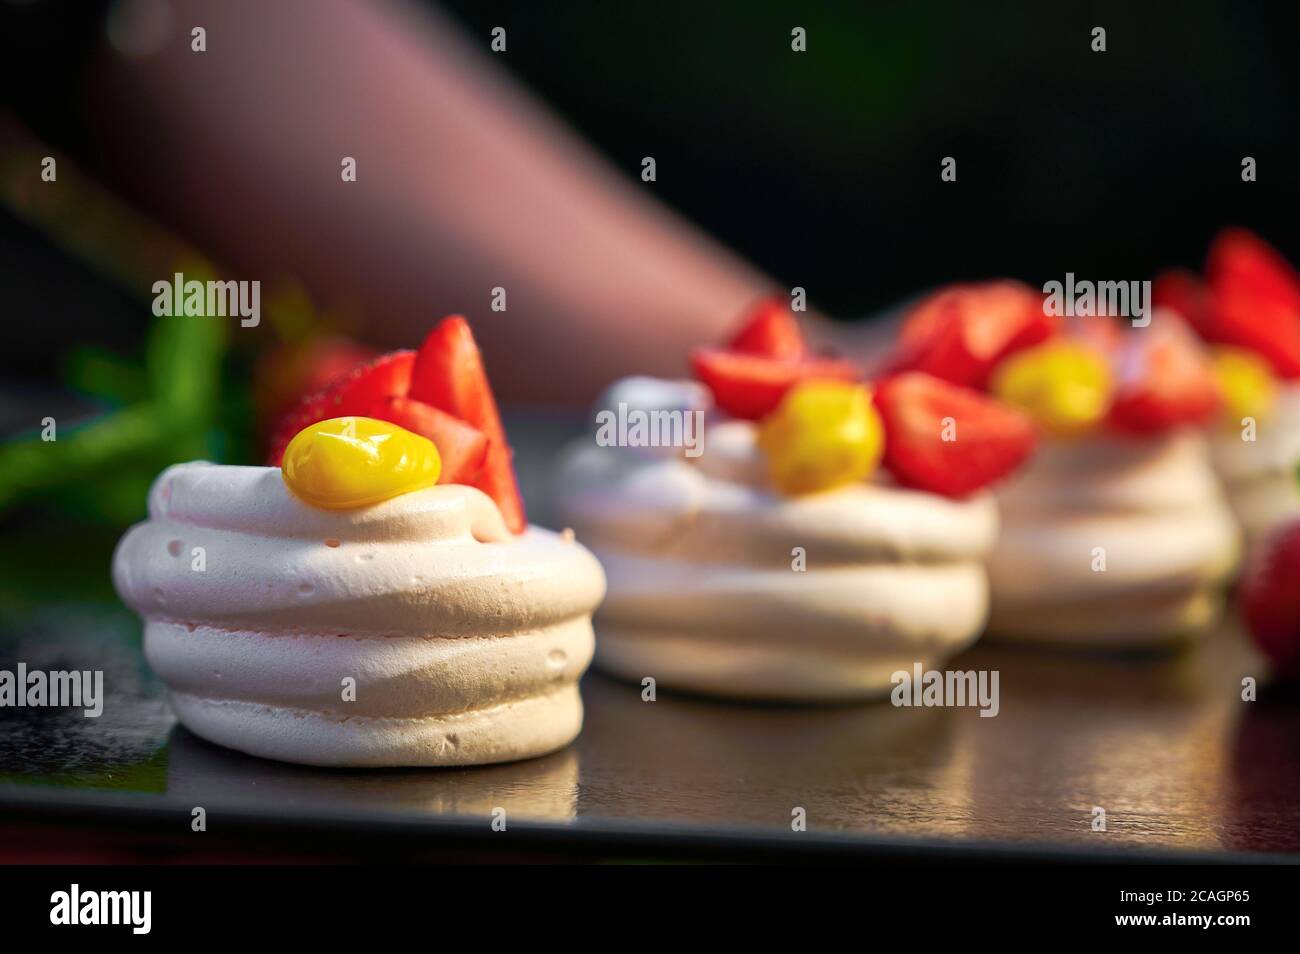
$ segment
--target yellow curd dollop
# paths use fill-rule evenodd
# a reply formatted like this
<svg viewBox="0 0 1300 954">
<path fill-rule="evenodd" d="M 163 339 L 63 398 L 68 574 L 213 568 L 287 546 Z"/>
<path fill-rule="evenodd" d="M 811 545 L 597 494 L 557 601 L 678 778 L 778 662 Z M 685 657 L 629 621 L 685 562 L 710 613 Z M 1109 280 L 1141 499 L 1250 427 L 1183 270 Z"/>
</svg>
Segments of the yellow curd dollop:
<svg viewBox="0 0 1300 954">
<path fill-rule="evenodd" d="M 864 480 L 872 473 L 881 457 L 884 441 L 881 421 L 871 401 L 871 392 L 864 386 L 841 381 L 815 380 L 798 385 L 787 393 L 778 408 L 760 422 L 758 443 L 767 457 L 773 484 L 783 493 L 792 495 L 812 493 Z"/>
<path fill-rule="evenodd" d="M 294 494 L 308 504 L 325 509 L 349 509 L 367 506 L 410 492 L 436 485 L 441 471 L 441 458 L 433 442 L 394 424 L 366 417 L 342 417 L 319 422 L 303 429 L 290 442 L 283 456 L 282 471 L 284 482 Z"/>
<path fill-rule="evenodd" d="M 1110 370 L 1104 357 L 1085 345 L 1064 341 L 1053 341 L 1014 354 L 1003 361 L 995 371 L 990 389 L 1000 399 L 1026 412 L 1047 431 L 1062 436 L 1079 434 L 1096 424 L 1105 416 L 1110 404 L 1113 385 Z"/>
<path fill-rule="evenodd" d="M 1231 426 L 1238 426 L 1244 417 L 1264 418 L 1269 414 L 1277 400 L 1278 383 L 1269 364 L 1255 353 L 1240 348 L 1220 347 L 1213 350 L 1214 372 L 1224 400 L 1224 410 Z"/>
</svg>

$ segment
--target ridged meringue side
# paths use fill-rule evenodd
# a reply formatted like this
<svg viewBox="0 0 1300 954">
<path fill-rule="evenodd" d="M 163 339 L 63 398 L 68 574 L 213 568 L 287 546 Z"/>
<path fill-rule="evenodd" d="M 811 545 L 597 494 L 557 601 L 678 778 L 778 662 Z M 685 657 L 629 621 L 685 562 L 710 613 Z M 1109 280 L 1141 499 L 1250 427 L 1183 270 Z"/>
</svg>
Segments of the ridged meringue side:
<svg viewBox="0 0 1300 954">
<path fill-rule="evenodd" d="M 1229 501 L 1251 543 L 1257 542 L 1278 526 L 1300 518 L 1300 386 L 1292 383 L 1282 391 L 1271 413 L 1255 422 L 1255 441 L 1243 441 L 1241 426 L 1229 426 L 1214 434 L 1211 445 L 1215 467 L 1224 483 Z"/>
<path fill-rule="evenodd" d="M 875 482 L 802 497 L 783 497 L 769 487 L 753 424 L 728 420 L 707 428 L 703 455 L 696 460 L 581 442 L 567 450 L 557 476 L 559 512 L 601 559 L 609 579 L 609 595 L 598 616 L 597 666 L 628 679 L 656 678 L 658 685 L 730 697 L 801 701 L 865 698 L 888 693 L 892 674 L 921 660 L 927 667 L 959 651 L 977 637 L 987 612 L 987 586 L 981 562 L 997 535 L 997 508 L 988 494 L 958 501 Z M 806 570 L 794 570 L 797 547 L 805 554 Z"/>
<path fill-rule="evenodd" d="M 507 532 L 494 502 L 474 488 L 452 485 L 429 488 L 356 510 L 326 512 L 303 504 L 285 488 L 278 469 L 189 463 L 168 468 L 150 491 L 149 520 L 127 531 L 114 556 L 113 577 L 121 598 L 145 618 L 145 657 L 168 685 L 181 720 L 196 734 L 252 754 L 319 765 L 442 765 L 499 761 L 541 754 L 566 745 L 581 728 L 581 703 L 575 684 L 592 656 L 591 613 L 603 595 L 604 575 L 591 553 L 570 540 L 534 527 L 518 538 Z M 355 680 L 355 699 L 345 699 L 346 679 Z"/>
<path fill-rule="evenodd" d="M 991 635 L 1013 640 L 1103 648 L 1144 647 L 1172 643 L 1202 634 L 1217 621 L 1224 602 L 1224 589 L 1240 558 L 1240 534 L 1211 467 L 1205 437 L 1188 431 L 1151 439 L 1087 438 L 1046 442 L 1022 473 L 999 489 L 1003 528 L 989 564 L 993 603 L 989 627 Z"/>
</svg>

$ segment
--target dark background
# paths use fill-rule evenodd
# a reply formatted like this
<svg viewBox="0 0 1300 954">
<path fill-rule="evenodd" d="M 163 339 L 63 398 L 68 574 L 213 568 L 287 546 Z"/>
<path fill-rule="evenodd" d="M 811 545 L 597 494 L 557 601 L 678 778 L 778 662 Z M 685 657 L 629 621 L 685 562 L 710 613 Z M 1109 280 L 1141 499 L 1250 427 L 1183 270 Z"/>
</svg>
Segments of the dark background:
<svg viewBox="0 0 1300 954">
<path fill-rule="evenodd" d="M 1248 224 L 1296 261 L 1300 251 L 1295 225 L 1300 162 L 1295 44 L 1300 20 L 1296 4 L 1118 3 L 709 3 L 675 0 L 645 4 L 450 1 L 442 6 L 485 44 L 494 25 L 508 29 L 509 54 L 496 58 L 631 176 L 645 154 L 657 158 L 658 182 L 647 187 L 785 283 L 804 285 L 817 306 L 840 318 L 868 314 L 922 289 L 953 280 L 1012 275 L 1037 283 L 1070 270 L 1082 276 L 1147 277 L 1166 263 L 1198 264 L 1211 235 L 1224 224 Z M 50 377 L 60 348 L 79 339 L 127 348 L 141 333 L 138 305 L 0 208 L 0 282 L 8 302 L 0 369 L 10 385 Z M 96 158 L 84 139 L 79 68 L 99 28 L 101 3 L 0 4 L 4 99 L 23 123 L 94 171 Z M 809 53 L 790 52 L 790 28 L 807 28 Z M 1258 161 L 1258 182 L 1242 183 L 1239 162 L 1248 154 Z M 943 156 L 957 158 L 957 183 L 939 181 Z M 1090 51 L 1093 26 L 1107 29 L 1107 53 Z"/>
<path fill-rule="evenodd" d="M 643 154 L 658 159 L 657 192 L 787 284 L 804 284 L 822 307 L 837 315 L 864 314 L 929 285 L 1010 273 L 1039 282 L 1063 273 L 1145 276 L 1168 262 L 1199 263 L 1212 232 L 1225 223 L 1250 224 L 1294 257 L 1300 130 L 1296 111 L 1298 8 L 1206 3 L 750 3 L 742 8 L 705 3 L 539 5 L 458 0 L 448 5 L 474 33 L 507 24 L 511 55 L 502 59 L 622 167 L 635 170 Z M 790 27 L 808 29 L 809 53 L 789 53 Z M 1248 154 L 1259 162 L 1259 182 L 1242 183 L 1239 162 Z M 957 183 L 939 181 L 942 156 L 957 158 Z M 1107 28 L 1107 53 L 1090 51 L 1092 27 Z"/>
</svg>

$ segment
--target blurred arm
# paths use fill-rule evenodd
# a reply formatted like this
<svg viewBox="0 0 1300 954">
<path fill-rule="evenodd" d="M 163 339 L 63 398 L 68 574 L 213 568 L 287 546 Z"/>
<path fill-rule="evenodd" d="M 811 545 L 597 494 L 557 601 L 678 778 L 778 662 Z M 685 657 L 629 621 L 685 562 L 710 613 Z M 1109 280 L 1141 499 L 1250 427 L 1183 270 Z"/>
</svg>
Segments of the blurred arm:
<svg viewBox="0 0 1300 954">
<path fill-rule="evenodd" d="M 615 375 L 633 372 L 682 374 L 688 347 L 720 337 L 770 281 L 652 198 L 653 185 L 637 182 L 638 169 L 616 172 L 492 64 L 484 36 L 482 54 L 440 16 L 397 6 L 332 0 L 222 1 L 175 0 L 173 17 L 156 52 L 128 53 L 131 43 L 109 44 L 95 66 L 94 107 L 104 159 L 120 186 L 247 278 L 297 278 L 325 303 L 358 306 L 372 337 L 387 344 L 414 345 L 437 317 L 459 310 L 471 318 L 502 396 L 552 402 L 587 401 Z M 207 53 L 190 51 L 190 29 L 207 29 Z M 341 159 L 355 156 L 359 181 L 341 182 Z M 506 288 L 508 311 L 489 309 L 493 287 Z"/>
</svg>

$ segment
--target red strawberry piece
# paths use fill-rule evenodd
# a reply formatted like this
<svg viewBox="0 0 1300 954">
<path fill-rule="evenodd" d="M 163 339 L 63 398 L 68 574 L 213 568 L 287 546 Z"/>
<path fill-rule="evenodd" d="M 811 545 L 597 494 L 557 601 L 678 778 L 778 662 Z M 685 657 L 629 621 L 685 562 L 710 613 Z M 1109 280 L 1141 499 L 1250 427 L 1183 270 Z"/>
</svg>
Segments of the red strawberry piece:
<svg viewBox="0 0 1300 954">
<path fill-rule="evenodd" d="M 889 366 L 892 372 L 919 370 L 953 383 L 983 389 L 994 367 L 1008 355 L 1046 340 L 1060 329 L 1059 319 L 1045 314 L 1042 296 L 1020 282 L 1006 280 L 975 284 L 949 286 L 927 297 L 909 313 L 900 332 L 899 347 Z"/>
<path fill-rule="evenodd" d="M 1226 229 L 1216 237 L 1207 258 L 1207 273 L 1211 296 L 1211 329 L 1207 340 L 1250 348 L 1269 360 L 1279 375 L 1289 378 L 1300 378 L 1300 277 L 1279 254 L 1260 238 L 1243 229 Z"/>
<path fill-rule="evenodd" d="M 1130 331 L 1116 359 L 1116 388 L 1108 419 L 1109 426 L 1121 432 L 1140 435 L 1160 433 L 1177 427 L 1198 425 L 1207 421 L 1220 407 L 1220 395 L 1212 367 L 1201 346 L 1183 326 L 1153 324 L 1149 328 Z"/>
<path fill-rule="evenodd" d="M 694 373 L 713 393 L 715 402 L 722 410 L 735 417 L 748 420 L 758 420 L 774 410 L 788 390 L 800 382 L 815 379 L 856 380 L 862 376 L 861 368 L 849 361 L 830 358 L 819 358 L 794 361 L 701 347 L 690 355 Z"/>
<path fill-rule="evenodd" d="M 480 353 L 468 324 L 462 316 L 452 316 L 445 319 L 429 333 L 417 354 L 408 397 L 428 404 L 468 423 L 484 434 L 489 444 L 478 476 L 471 485 L 485 492 L 497 503 L 511 532 L 520 533 L 526 528 L 526 519 L 512 464 L 512 455 Z"/>
<path fill-rule="evenodd" d="M 775 296 L 760 302 L 744 325 L 728 344 L 728 349 L 735 352 L 773 358 L 792 360 L 802 359 L 806 353 L 806 345 L 797 321 L 784 298 Z"/>
<path fill-rule="evenodd" d="M 432 440 L 438 450 L 443 465 L 438 483 L 472 485 L 481 472 L 489 445 L 488 439 L 480 430 L 430 405 L 404 397 L 390 397 L 379 402 L 371 408 L 367 416 L 390 422 Z"/>
<path fill-rule="evenodd" d="M 1212 298 L 1208 287 L 1196 274 L 1186 269 L 1167 269 L 1157 276 L 1152 285 L 1152 307 L 1169 309 L 1187 321 L 1195 331 L 1208 341 L 1219 343 L 1212 313 Z"/>
<path fill-rule="evenodd" d="M 1291 379 L 1300 378 L 1300 313 L 1295 312 L 1282 299 L 1259 295 L 1245 286 L 1231 284 L 1214 290 L 1213 303 L 1214 341 L 1251 349 L 1269 361 L 1278 375 Z"/>
<path fill-rule="evenodd" d="M 1030 455 L 1036 443 L 1035 428 L 1028 416 L 978 391 L 952 384 L 922 372 L 906 372 L 880 380 L 873 396 L 885 430 L 884 465 L 901 485 L 955 497 L 965 496 L 1011 473 Z"/>
<path fill-rule="evenodd" d="M 384 398 L 403 395 L 409 390 L 416 353 L 410 350 L 399 350 L 387 354 L 368 364 L 354 370 L 322 391 L 306 397 L 282 419 L 272 432 L 268 461 L 271 466 L 279 466 L 285 449 L 294 436 L 305 427 L 321 421 L 343 416 L 366 416 L 374 405 Z"/>
<path fill-rule="evenodd" d="M 253 372 L 253 390 L 254 402 L 262 426 L 275 425 L 297 404 L 303 395 L 314 394 L 378 357 L 378 352 L 340 337 L 317 337 L 303 342 L 278 345 L 260 358 Z"/>
<path fill-rule="evenodd" d="M 1279 252 L 1258 236 L 1243 228 L 1227 228 L 1217 235 L 1207 256 L 1206 272 L 1210 285 L 1217 290 L 1229 285 L 1248 289 L 1255 297 L 1273 299 L 1294 313 L 1300 313 L 1300 276 Z"/>
<path fill-rule="evenodd" d="M 1300 522 L 1294 522 L 1280 529 L 1264 542 L 1249 562 L 1240 587 L 1240 604 L 1246 625 L 1259 649 L 1269 658 L 1279 675 L 1300 678 Z"/>
</svg>

